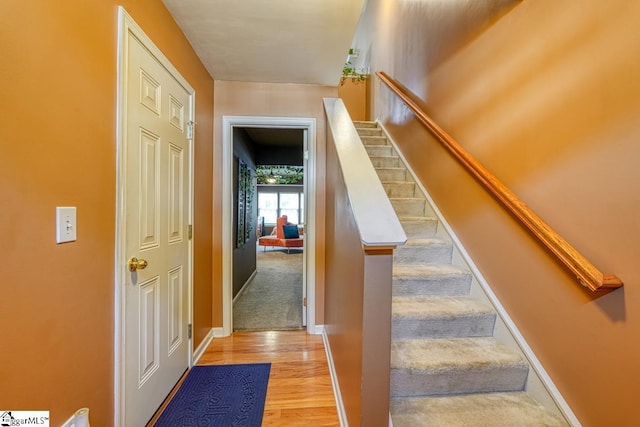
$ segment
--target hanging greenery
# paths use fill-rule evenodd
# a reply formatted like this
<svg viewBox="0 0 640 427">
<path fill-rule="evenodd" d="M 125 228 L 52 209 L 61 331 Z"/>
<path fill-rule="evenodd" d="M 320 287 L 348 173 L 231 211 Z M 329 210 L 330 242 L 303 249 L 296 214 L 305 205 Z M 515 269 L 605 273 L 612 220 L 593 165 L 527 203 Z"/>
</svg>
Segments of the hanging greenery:
<svg viewBox="0 0 640 427">
<path fill-rule="evenodd" d="M 357 56 L 357 55 L 352 47 L 349 51 L 349 55 L 343 67 L 342 74 L 340 80 L 341 87 L 349 77 L 355 85 L 356 84 L 366 81 L 367 74 L 358 72 L 354 65 L 352 63 L 350 59 Z"/>
<path fill-rule="evenodd" d="M 253 172 L 243 160 L 237 158 L 238 169 L 237 218 L 236 247 L 242 247 L 251 237 L 253 231 L 254 203 L 256 188 L 255 176 Z"/>
<path fill-rule="evenodd" d="M 347 61 L 343 68 L 343 73 L 340 79 L 340 85 L 344 85 L 345 81 L 349 78 L 356 84 L 362 82 L 366 80 L 367 75 L 357 72 L 355 68 L 352 65 L 350 61 Z"/>
<path fill-rule="evenodd" d="M 256 166 L 256 175 L 258 184 L 276 185 L 289 184 L 303 184 L 303 166 L 296 166 L 264 165 L 262 166 Z"/>
</svg>

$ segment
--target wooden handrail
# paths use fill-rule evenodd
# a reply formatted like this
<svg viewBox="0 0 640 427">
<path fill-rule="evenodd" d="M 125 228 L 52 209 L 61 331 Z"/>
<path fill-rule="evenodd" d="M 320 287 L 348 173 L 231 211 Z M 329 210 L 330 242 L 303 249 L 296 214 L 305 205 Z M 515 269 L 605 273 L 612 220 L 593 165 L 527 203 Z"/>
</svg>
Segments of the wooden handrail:
<svg viewBox="0 0 640 427">
<path fill-rule="evenodd" d="M 580 283 L 592 291 L 607 291 L 624 286 L 622 282 L 616 275 L 604 274 L 599 270 L 545 222 L 489 171 L 479 163 L 458 143 L 432 120 L 408 94 L 403 88 L 384 72 L 376 72 L 377 76 L 412 110 L 416 117 L 467 170 L 476 179 L 525 227 L 571 271 L 576 275 Z"/>
</svg>

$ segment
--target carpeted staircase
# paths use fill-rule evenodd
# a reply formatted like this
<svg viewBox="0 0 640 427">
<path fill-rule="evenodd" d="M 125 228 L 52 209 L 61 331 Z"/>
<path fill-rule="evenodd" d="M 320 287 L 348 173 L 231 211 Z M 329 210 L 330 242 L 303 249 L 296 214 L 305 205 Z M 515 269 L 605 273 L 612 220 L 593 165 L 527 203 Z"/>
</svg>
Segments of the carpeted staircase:
<svg viewBox="0 0 640 427">
<path fill-rule="evenodd" d="M 354 122 L 380 179 L 408 237 L 406 244 L 396 250 L 394 254 L 391 367 L 391 414 L 394 427 L 436 426 L 567 426 L 566 422 L 531 398 L 525 391 L 529 365 L 519 352 L 497 342 L 493 335 L 497 315 L 492 307 L 470 296 L 472 278 L 469 269 L 452 264 L 454 249 L 451 241 L 435 216 L 428 202 L 380 128 L 373 122 Z"/>
</svg>

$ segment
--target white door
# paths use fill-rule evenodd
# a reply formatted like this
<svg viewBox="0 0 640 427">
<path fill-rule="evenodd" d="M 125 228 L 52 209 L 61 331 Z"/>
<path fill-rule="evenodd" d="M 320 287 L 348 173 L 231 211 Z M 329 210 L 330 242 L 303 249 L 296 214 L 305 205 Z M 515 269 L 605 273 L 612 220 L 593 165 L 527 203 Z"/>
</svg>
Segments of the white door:
<svg viewBox="0 0 640 427">
<path fill-rule="evenodd" d="M 127 32 L 124 73 L 125 79 L 123 104 L 125 109 L 123 127 L 124 142 L 122 163 L 124 200 L 123 229 L 124 236 L 123 255 L 125 278 L 123 282 L 124 314 L 124 374 L 124 426 L 144 426 L 189 366 L 191 342 L 188 335 L 189 319 L 189 296 L 191 280 L 191 256 L 189 223 L 191 204 L 191 141 L 187 137 L 187 127 L 192 116 L 192 95 L 176 77 L 163 64 L 135 35 Z"/>
</svg>

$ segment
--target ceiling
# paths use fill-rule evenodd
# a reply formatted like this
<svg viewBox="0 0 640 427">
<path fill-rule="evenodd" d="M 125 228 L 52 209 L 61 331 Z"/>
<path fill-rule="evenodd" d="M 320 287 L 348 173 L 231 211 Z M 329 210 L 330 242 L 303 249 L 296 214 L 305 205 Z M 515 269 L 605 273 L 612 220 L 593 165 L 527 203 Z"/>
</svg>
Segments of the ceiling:
<svg viewBox="0 0 640 427">
<path fill-rule="evenodd" d="M 162 0 L 188 39 L 204 65 L 215 80 L 257 82 L 312 84 L 336 86 L 346 59 L 365 0 Z"/>
<path fill-rule="evenodd" d="M 275 128 L 267 128 L 247 127 L 244 128 L 252 142 L 256 145 L 289 147 L 302 149 L 303 143 L 303 129 Z"/>
</svg>

